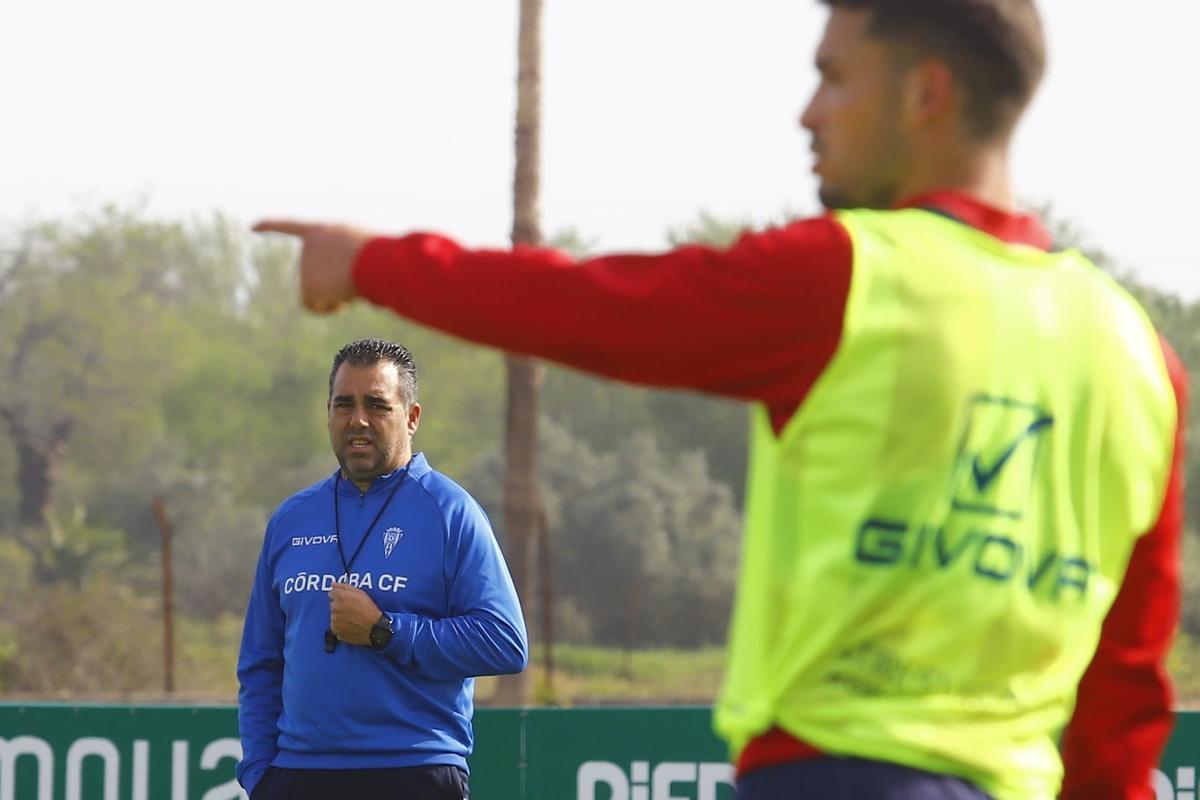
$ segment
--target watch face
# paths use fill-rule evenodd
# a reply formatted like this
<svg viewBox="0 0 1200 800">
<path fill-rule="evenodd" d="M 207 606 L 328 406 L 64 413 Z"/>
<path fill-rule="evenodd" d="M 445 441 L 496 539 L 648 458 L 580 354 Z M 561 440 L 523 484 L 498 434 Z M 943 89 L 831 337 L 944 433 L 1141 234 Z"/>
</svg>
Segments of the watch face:
<svg viewBox="0 0 1200 800">
<path fill-rule="evenodd" d="M 377 649 L 385 647 L 390 641 L 392 637 L 392 632 L 389 625 L 384 622 L 380 622 L 371 628 L 369 635 L 369 640 L 372 646 Z"/>
</svg>

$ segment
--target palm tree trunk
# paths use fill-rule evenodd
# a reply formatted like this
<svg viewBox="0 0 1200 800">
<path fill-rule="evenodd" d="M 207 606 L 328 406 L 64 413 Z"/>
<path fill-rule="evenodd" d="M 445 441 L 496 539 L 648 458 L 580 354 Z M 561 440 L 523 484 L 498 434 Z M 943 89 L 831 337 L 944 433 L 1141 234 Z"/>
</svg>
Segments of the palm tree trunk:
<svg viewBox="0 0 1200 800">
<path fill-rule="evenodd" d="M 544 378 L 544 367 L 532 359 L 510 355 L 506 360 L 507 375 L 505 511 L 509 566 L 525 613 L 527 630 L 533 637 L 532 608 L 538 521 L 542 514 L 537 455 L 538 445 L 537 428 L 541 384 Z M 541 13 L 543 0 L 520 0 L 515 155 L 513 244 L 537 246 L 541 243 L 538 207 L 539 194 Z M 530 698 L 530 679 L 528 670 L 518 675 L 502 677 L 498 682 L 496 700 L 501 705 L 528 705 Z"/>
<path fill-rule="evenodd" d="M 48 516 L 52 503 L 52 494 L 58 483 L 58 474 L 67 453 L 72 426 L 68 421 L 61 421 L 51 426 L 51 434 L 40 437 L 34 435 L 12 410 L 0 408 L 0 419 L 4 424 L 15 447 L 17 458 L 16 474 L 18 495 L 18 510 L 15 540 L 33 557 L 34 574 L 39 581 L 50 582 L 65 576 L 58 571 L 63 565 L 56 563 L 54 544 L 49 533 Z"/>
</svg>

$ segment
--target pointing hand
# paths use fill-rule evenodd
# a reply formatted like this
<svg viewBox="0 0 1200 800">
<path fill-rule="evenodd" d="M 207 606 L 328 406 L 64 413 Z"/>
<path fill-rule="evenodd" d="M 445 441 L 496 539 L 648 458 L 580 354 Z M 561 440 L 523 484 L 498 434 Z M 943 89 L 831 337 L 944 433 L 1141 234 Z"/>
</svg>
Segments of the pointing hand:
<svg viewBox="0 0 1200 800">
<path fill-rule="evenodd" d="M 333 313 L 357 296 L 350 269 L 359 250 L 375 235 L 365 230 L 345 225 L 307 223 L 283 219 L 267 219 L 257 223 L 252 230 L 261 233 L 279 233 L 298 237 L 301 241 L 301 251 L 299 263 L 299 276 L 301 300 L 304 306 L 315 313 Z"/>
</svg>

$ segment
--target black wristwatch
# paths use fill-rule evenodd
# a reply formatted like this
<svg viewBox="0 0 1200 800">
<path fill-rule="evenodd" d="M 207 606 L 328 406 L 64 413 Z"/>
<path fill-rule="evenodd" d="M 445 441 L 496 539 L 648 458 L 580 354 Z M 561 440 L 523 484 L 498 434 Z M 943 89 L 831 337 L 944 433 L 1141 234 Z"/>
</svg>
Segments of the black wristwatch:
<svg viewBox="0 0 1200 800">
<path fill-rule="evenodd" d="M 371 648 L 376 652 L 382 652 L 390 643 L 394 633 L 391 618 L 385 613 L 381 613 L 381 617 L 373 626 L 369 634 L 369 640 Z"/>
</svg>

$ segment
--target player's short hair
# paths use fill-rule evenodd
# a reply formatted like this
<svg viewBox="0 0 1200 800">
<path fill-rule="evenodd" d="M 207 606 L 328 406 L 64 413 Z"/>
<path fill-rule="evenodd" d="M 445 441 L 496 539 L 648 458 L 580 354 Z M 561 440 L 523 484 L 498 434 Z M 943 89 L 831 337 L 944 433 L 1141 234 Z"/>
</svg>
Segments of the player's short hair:
<svg viewBox="0 0 1200 800">
<path fill-rule="evenodd" d="M 329 378 L 329 398 L 332 399 L 332 391 L 335 377 L 340 366 L 345 363 L 355 366 L 371 366 L 382 361 L 390 362 L 396 366 L 401 385 L 400 390 L 403 403 L 409 407 L 417 401 L 418 378 L 417 369 L 411 353 L 404 345 L 377 338 L 368 338 L 354 341 L 342 347 L 334 357 Z"/>
<path fill-rule="evenodd" d="M 1034 0 L 818 0 L 829 7 L 865 10 L 872 14 L 869 31 L 879 40 L 911 49 L 918 57 L 936 57 L 946 62 L 965 91 L 966 124 L 977 139 L 989 140 L 1008 136 L 1032 98 L 1045 72 L 1046 50 L 1044 31 Z"/>
</svg>

